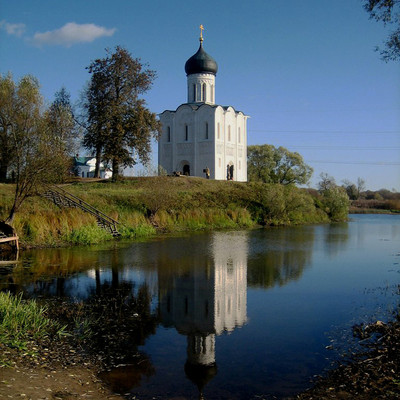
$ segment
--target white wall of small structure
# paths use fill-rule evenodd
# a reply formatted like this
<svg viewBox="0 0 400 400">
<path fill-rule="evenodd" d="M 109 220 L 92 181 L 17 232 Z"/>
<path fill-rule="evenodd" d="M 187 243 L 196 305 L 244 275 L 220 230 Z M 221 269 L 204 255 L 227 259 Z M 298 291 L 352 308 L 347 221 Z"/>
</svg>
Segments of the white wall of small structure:
<svg viewBox="0 0 400 400">
<path fill-rule="evenodd" d="M 93 178 L 94 176 L 96 159 L 94 158 L 93 158 L 86 162 L 86 165 L 80 165 L 77 167 L 78 171 L 78 176 L 84 178 Z M 112 176 L 112 171 L 108 169 L 104 169 L 103 165 L 101 162 L 101 166 L 100 177 L 103 179 L 110 179 Z"/>
</svg>

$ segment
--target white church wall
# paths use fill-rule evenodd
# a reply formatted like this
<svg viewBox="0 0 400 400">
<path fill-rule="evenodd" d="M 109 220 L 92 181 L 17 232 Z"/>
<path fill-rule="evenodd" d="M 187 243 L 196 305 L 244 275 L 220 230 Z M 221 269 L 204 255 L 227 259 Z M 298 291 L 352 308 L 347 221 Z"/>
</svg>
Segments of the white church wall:
<svg viewBox="0 0 400 400">
<path fill-rule="evenodd" d="M 192 108 L 187 105 L 182 105 L 176 110 L 174 121 L 174 141 L 173 170 L 185 173 L 185 165 L 188 166 L 188 173 L 193 176 L 195 156 L 195 146 L 194 142 L 195 138 L 195 115 Z"/>
<path fill-rule="evenodd" d="M 164 111 L 160 116 L 160 120 L 162 124 L 162 129 L 161 136 L 159 140 L 158 165 L 162 166 L 170 175 L 173 171 L 173 163 L 172 165 L 173 157 L 173 143 L 174 127 L 173 129 L 174 121 L 174 113 L 168 111 Z"/>
<path fill-rule="evenodd" d="M 238 138 L 239 143 L 238 144 L 238 165 L 240 162 L 240 167 L 239 169 L 240 173 L 238 176 L 238 181 L 247 181 L 247 119 L 249 118 L 242 113 L 240 113 L 240 123 L 237 129 L 241 128 L 237 135 L 241 134 Z"/>
<path fill-rule="evenodd" d="M 233 180 L 235 181 L 237 180 L 238 170 L 236 142 L 236 132 L 237 128 L 236 123 L 236 112 L 232 107 L 228 107 L 224 114 L 225 122 L 224 140 L 225 144 L 224 148 L 225 150 L 225 167 L 229 166 L 233 166 Z"/>
<path fill-rule="evenodd" d="M 205 177 L 204 169 L 208 167 L 210 170 L 210 176 L 213 180 L 215 176 L 215 161 L 214 146 L 213 142 L 214 138 L 214 107 L 207 105 L 201 105 L 196 112 L 196 166 L 195 175 Z"/>
<path fill-rule="evenodd" d="M 220 180 L 226 180 L 226 167 L 224 145 L 224 140 L 225 122 L 224 115 L 225 111 L 220 105 L 215 110 L 214 128 L 215 132 L 215 140 L 214 144 L 215 150 L 215 179 Z"/>
<path fill-rule="evenodd" d="M 194 129 L 195 119 L 194 121 L 195 115 L 191 107 L 187 105 L 181 105 L 177 110 L 175 114 L 174 127 L 175 131 L 174 138 L 177 143 L 188 142 L 194 142 Z"/>
</svg>

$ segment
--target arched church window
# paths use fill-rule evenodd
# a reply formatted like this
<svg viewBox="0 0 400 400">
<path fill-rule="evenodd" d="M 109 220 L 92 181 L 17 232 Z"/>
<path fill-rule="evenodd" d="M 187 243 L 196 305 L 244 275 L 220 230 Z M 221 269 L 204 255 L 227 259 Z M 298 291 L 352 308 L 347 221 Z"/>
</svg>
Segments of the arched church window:
<svg viewBox="0 0 400 400">
<path fill-rule="evenodd" d="M 208 122 L 206 122 L 205 127 L 205 139 L 208 140 L 209 138 L 209 127 Z"/>
<path fill-rule="evenodd" d="M 197 85 L 193 84 L 193 102 L 196 102 L 196 86 Z"/>
<path fill-rule="evenodd" d="M 211 85 L 211 102 L 214 103 L 214 85 Z"/>
<path fill-rule="evenodd" d="M 206 85 L 207 84 L 203 83 L 202 88 L 202 93 L 203 101 L 206 102 Z"/>
<path fill-rule="evenodd" d="M 238 143 L 241 143 L 241 131 L 239 126 L 238 131 Z"/>
<path fill-rule="evenodd" d="M 185 125 L 185 141 L 188 141 L 188 125 Z"/>
<path fill-rule="evenodd" d="M 231 141 L 231 127 L 232 126 L 228 125 L 228 141 Z"/>
<path fill-rule="evenodd" d="M 217 126 L 217 138 L 220 139 L 220 123 L 218 123 Z"/>
<path fill-rule="evenodd" d="M 171 140 L 171 130 L 169 125 L 167 128 L 167 142 L 170 142 Z"/>
<path fill-rule="evenodd" d="M 241 162 L 239 159 L 238 166 L 240 170 L 241 168 Z"/>
</svg>

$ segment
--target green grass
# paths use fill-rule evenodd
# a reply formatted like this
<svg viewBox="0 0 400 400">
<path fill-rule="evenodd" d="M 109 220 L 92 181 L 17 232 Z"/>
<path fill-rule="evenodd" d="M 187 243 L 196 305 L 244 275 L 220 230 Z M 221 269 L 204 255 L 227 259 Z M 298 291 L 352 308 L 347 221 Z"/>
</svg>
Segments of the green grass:
<svg viewBox="0 0 400 400">
<path fill-rule="evenodd" d="M 119 228 L 119 232 L 120 232 L 123 238 L 130 239 L 142 238 L 150 236 L 155 235 L 157 231 L 156 230 L 153 226 L 149 225 L 139 225 L 135 226 L 130 226 L 132 227 L 123 226 Z"/>
<path fill-rule="evenodd" d="M 98 182 L 76 182 L 63 188 L 120 222 L 119 228 L 122 238 L 131 239 L 145 238 L 160 232 L 174 232 L 209 229 L 232 229 L 250 227 L 257 225 L 295 225 L 299 224 L 329 222 L 329 210 L 322 198 L 317 199 L 305 190 L 290 186 L 256 183 L 246 183 L 208 180 L 194 177 L 151 177 L 126 179 L 115 183 L 106 181 Z M 77 209 L 60 209 L 47 199 L 38 196 L 26 200 L 15 219 L 15 226 L 23 246 L 55 246 L 73 244 L 89 245 L 111 239 L 111 235 L 97 227 L 94 217 Z M 12 200 L 14 186 L 10 184 L 0 186 L 1 191 L 0 220 L 5 219 Z"/>
<path fill-rule="evenodd" d="M 9 348 L 13 348 L 22 351 L 27 351 L 30 342 L 43 338 L 49 335 L 58 335 L 60 336 L 65 334 L 64 328 L 57 323 L 46 317 L 46 308 L 42 307 L 34 300 L 23 300 L 22 295 L 14 296 L 7 292 L 0 292 L 0 341 L 1 345 Z M 35 355 L 32 351 L 30 355 Z"/>
<path fill-rule="evenodd" d="M 88 245 L 103 242 L 111 239 L 113 237 L 110 233 L 94 224 L 82 226 L 73 230 L 69 232 L 64 236 L 64 240 L 69 243 L 72 244 Z"/>
</svg>

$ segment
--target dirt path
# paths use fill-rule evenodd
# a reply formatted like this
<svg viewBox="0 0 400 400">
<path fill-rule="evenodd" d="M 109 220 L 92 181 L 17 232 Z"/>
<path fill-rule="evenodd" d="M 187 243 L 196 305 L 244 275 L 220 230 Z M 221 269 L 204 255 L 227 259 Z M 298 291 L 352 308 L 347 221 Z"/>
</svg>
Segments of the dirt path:
<svg viewBox="0 0 400 400">
<path fill-rule="evenodd" d="M 108 400 L 122 400 L 121 396 L 114 394 L 101 383 L 96 377 L 90 369 L 80 366 L 74 366 L 65 368 L 61 367 L 56 369 L 42 368 L 17 367 L 13 368 L 0 368 L 0 399 L 20 399 L 43 400 L 68 400 L 85 399 Z"/>
</svg>

